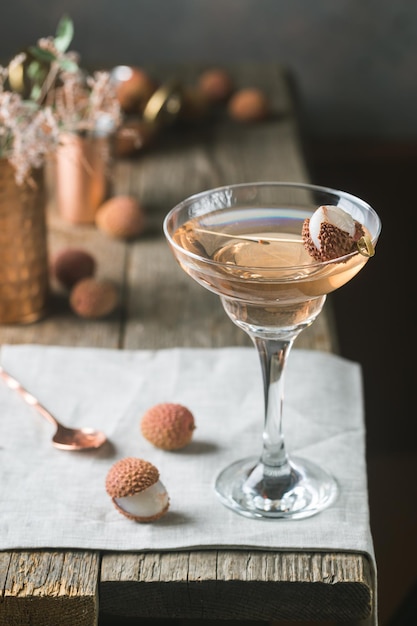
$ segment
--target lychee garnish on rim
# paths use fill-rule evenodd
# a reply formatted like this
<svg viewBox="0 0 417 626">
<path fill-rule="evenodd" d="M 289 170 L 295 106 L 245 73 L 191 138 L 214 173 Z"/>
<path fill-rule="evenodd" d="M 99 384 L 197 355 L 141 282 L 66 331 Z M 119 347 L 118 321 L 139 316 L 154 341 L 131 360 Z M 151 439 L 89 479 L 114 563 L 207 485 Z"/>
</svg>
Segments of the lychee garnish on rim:
<svg viewBox="0 0 417 626">
<path fill-rule="evenodd" d="M 362 225 L 357 221 L 348 213 L 339 207 L 330 205 L 323 205 L 318 208 L 312 216 L 304 220 L 302 231 L 302 235 L 304 246 L 308 252 L 315 260 L 325 262 L 347 255 L 358 250 L 358 241 L 366 235 Z"/>
</svg>

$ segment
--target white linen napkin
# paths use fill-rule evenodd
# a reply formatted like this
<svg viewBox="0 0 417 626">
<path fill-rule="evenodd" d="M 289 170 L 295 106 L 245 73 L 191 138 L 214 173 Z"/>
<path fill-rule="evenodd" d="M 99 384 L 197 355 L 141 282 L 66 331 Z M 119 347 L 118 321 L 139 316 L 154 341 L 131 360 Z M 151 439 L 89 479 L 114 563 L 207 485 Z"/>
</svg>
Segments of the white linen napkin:
<svg viewBox="0 0 417 626">
<path fill-rule="evenodd" d="M 220 469 L 241 457 L 261 453 L 263 400 L 260 364 L 253 348 L 193 349 L 170 349 L 154 351 L 123 351 L 95 348 L 73 348 L 30 345 L 4 346 L 1 350 L 1 364 L 67 426 L 89 426 L 106 431 L 112 446 L 89 452 L 65 452 L 52 447 L 53 427 L 17 394 L 0 381 L 0 549 L 69 548 L 133 551 L 220 547 L 267 549 L 350 551 L 367 553 L 374 560 L 373 544 L 370 532 L 365 457 L 362 383 L 360 365 L 333 355 L 296 349 L 290 354 L 285 383 L 286 389 L 284 427 L 289 452 L 313 460 L 329 470 L 338 480 L 341 495 L 329 509 L 305 520 L 253 520 L 241 516 L 223 506 L 214 492 L 214 481 Z M 128 455 L 144 458 L 156 465 L 171 499 L 168 513 L 156 523 L 142 524 L 128 520 L 115 509 L 105 490 L 105 477 L 113 462 Z M 191 444 L 178 452 L 159 451 L 142 437 L 138 424 L 146 409 L 160 402 L 176 402 L 186 405 L 194 414 L 197 427 Z"/>
</svg>

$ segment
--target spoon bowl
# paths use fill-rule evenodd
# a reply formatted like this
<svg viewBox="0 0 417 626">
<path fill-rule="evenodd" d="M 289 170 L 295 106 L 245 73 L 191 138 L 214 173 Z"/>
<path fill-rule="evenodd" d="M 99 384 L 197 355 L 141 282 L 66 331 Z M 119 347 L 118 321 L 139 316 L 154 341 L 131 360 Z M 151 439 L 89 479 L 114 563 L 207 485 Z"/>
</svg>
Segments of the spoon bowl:
<svg viewBox="0 0 417 626">
<path fill-rule="evenodd" d="M 69 428 L 57 422 L 57 429 L 52 439 L 52 442 L 55 447 L 64 450 L 80 450 L 95 449 L 100 447 L 105 443 L 107 439 L 104 433 L 90 428 Z"/>
<path fill-rule="evenodd" d="M 6 383 L 8 387 L 18 392 L 29 405 L 33 407 L 51 423 L 56 427 L 56 431 L 51 441 L 55 447 L 62 450 L 76 451 L 94 449 L 101 447 L 107 440 L 106 436 L 103 432 L 89 428 L 70 428 L 65 426 L 61 423 L 30 393 L 13 377 L 0 366 L 0 376 Z"/>
</svg>

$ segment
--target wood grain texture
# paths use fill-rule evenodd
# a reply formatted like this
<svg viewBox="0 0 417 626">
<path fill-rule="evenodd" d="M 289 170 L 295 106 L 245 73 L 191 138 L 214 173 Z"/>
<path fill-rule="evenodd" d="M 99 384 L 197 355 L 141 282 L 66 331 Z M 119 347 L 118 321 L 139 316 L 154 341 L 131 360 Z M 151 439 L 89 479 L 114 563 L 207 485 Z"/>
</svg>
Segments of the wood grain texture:
<svg viewBox="0 0 417 626">
<path fill-rule="evenodd" d="M 132 554 L 128 555 L 108 554 L 103 562 L 101 580 L 101 610 L 106 616 L 123 614 L 129 617 L 182 618 L 232 620 L 263 620 L 282 619 L 305 620 L 364 620 L 370 616 L 372 599 L 369 586 L 370 573 L 368 562 L 359 555 L 332 555 L 317 553 L 287 553 L 227 550 L 204 550 L 204 551 Z"/>
<path fill-rule="evenodd" d="M 189 194 L 226 183 L 269 180 L 308 181 L 300 146 L 294 108 L 286 74 L 279 65 L 261 66 L 246 65 L 233 68 L 236 84 L 264 86 L 273 103 L 274 116 L 265 123 L 241 126 L 222 117 L 211 124 L 169 130 L 153 148 L 133 160 L 118 160 L 114 166 L 114 193 L 136 195 L 147 211 L 147 231 L 139 240 L 128 243 L 111 239 L 92 226 L 74 226 L 64 223 L 51 202 L 48 212 L 50 254 L 68 245 L 90 250 L 97 259 L 98 275 L 112 280 L 119 286 L 120 306 L 108 319 L 84 320 L 75 316 L 68 307 L 68 295 L 53 284 L 48 317 L 32 326 L 1 326 L 0 343 L 29 343 L 133 349 L 156 349 L 176 346 L 213 347 L 250 344 L 250 339 L 227 318 L 217 297 L 193 282 L 175 263 L 162 234 L 162 221 L 168 210 Z M 110 616 L 165 618 L 241 620 L 310 619 L 365 620 L 370 616 L 374 590 L 368 562 L 362 555 L 216 550 L 159 553 L 115 554 L 65 550 L 26 552 L 15 551 L 0 553 L 0 626 L 95 626 L 99 615 L 104 619 Z M 321 317 L 297 339 L 296 346 L 333 352 L 338 350 L 329 298 Z M 175 69 L 184 81 L 192 82 L 201 68 L 186 66 Z M 173 68 L 153 68 L 160 78 L 172 76 Z"/>
<path fill-rule="evenodd" d="M 90 626 L 94 624 L 98 613 L 98 587 L 100 562 L 98 553 L 81 551 L 34 551 L 14 552 L 0 552 L 0 624 L 6 626 L 53 626 L 57 624 L 64 626 Z"/>
</svg>

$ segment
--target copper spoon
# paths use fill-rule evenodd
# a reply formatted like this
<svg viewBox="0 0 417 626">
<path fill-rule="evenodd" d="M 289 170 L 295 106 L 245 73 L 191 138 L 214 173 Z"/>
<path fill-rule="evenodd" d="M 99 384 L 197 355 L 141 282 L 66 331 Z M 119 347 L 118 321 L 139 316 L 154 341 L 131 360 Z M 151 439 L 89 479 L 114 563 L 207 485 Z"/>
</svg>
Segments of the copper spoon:
<svg viewBox="0 0 417 626">
<path fill-rule="evenodd" d="M 56 431 L 52 439 L 53 446 L 63 450 L 83 450 L 99 448 L 106 442 L 106 438 L 105 434 L 99 431 L 88 428 L 69 428 L 60 423 L 47 409 L 14 378 L 0 366 L 0 376 L 6 383 L 8 387 L 18 392 L 29 405 L 33 407 L 50 422 L 56 426 Z"/>
</svg>

